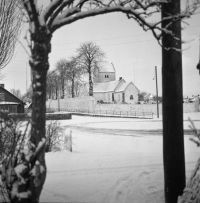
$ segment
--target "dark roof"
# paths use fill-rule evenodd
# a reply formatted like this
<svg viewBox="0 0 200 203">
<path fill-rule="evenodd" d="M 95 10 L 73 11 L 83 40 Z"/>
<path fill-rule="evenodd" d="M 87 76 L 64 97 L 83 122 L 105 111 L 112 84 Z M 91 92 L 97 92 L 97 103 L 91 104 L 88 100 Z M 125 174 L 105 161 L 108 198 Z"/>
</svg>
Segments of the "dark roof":
<svg viewBox="0 0 200 203">
<path fill-rule="evenodd" d="M 22 103 L 24 104 L 25 103 L 13 94 L 7 90 L 0 86 L 0 92 L 4 92 L 12 97 L 17 101 L 15 102 Z"/>
</svg>

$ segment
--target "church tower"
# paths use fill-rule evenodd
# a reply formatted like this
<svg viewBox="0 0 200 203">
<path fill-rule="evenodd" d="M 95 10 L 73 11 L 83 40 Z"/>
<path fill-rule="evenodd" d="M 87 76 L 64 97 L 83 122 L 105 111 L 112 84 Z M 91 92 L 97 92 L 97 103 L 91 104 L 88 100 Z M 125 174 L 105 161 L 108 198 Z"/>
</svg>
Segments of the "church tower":
<svg viewBox="0 0 200 203">
<path fill-rule="evenodd" d="M 104 62 L 100 68 L 96 70 L 94 78 L 94 83 L 102 83 L 106 82 L 115 81 L 116 79 L 116 73 L 115 68 L 113 64 L 113 63 Z"/>
</svg>

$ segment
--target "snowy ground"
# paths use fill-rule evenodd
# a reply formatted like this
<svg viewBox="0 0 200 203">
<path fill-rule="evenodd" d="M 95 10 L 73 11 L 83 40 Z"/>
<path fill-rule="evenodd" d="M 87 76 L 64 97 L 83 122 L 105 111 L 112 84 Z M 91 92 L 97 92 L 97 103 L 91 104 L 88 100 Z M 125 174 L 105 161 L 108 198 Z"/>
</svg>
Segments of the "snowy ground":
<svg viewBox="0 0 200 203">
<path fill-rule="evenodd" d="M 61 152 L 51 152 L 46 155 L 48 171 L 47 177 L 43 192 L 41 196 L 41 202 L 76 202 L 107 203 L 163 203 L 163 177 L 162 154 L 162 137 L 160 133 L 151 132 L 162 128 L 161 119 L 146 120 L 115 118 L 103 118 L 83 117 L 73 116 L 72 120 L 60 121 L 61 125 L 65 128 L 67 133 L 69 126 L 72 130 L 73 142 L 73 153 L 67 151 Z M 197 148 L 189 139 L 190 135 L 185 135 L 185 144 L 186 164 L 187 178 L 194 167 L 199 156 L 200 148 Z M 195 120 L 195 124 L 199 127 L 200 121 L 200 114 L 184 115 L 189 116 Z M 185 121 L 185 128 L 187 128 L 187 121 Z"/>
</svg>

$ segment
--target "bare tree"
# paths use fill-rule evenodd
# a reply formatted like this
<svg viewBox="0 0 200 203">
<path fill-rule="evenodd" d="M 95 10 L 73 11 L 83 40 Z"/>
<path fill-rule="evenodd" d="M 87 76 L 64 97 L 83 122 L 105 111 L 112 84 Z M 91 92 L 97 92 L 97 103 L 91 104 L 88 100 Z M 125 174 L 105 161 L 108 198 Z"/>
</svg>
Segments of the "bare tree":
<svg viewBox="0 0 200 203">
<path fill-rule="evenodd" d="M 46 84 L 47 82 L 46 86 L 47 85 L 46 91 L 47 97 L 47 99 L 52 99 L 53 97 L 54 90 L 55 86 L 54 88 L 54 80 L 55 82 L 54 78 L 54 74 L 53 76 L 52 71 L 49 71 L 47 75 L 47 79 Z"/>
<path fill-rule="evenodd" d="M 30 86 L 27 91 L 23 96 L 22 94 L 22 100 L 25 102 L 31 102 L 32 94 L 32 89 Z"/>
<path fill-rule="evenodd" d="M 57 70 L 53 70 L 53 71 L 48 72 L 47 77 L 47 87 L 46 91 L 48 99 L 58 99 L 59 94 L 60 96 L 59 90 L 60 92 L 60 85 L 61 85 L 60 81 L 60 77 L 57 72 Z"/>
<path fill-rule="evenodd" d="M 69 60 L 63 59 L 61 59 L 57 64 L 57 69 L 60 70 L 62 69 L 63 77 L 62 75 L 63 80 L 64 80 L 70 81 L 71 85 L 71 95 L 73 99 L 75 96 L 75 85 L 78 80 L 80 80 L 81 75 L 83 72 L 82 68 L 79 63 L 79 62 L 76 57 L 72 57 L 72 59 L 68 61 Z M 62 80 L 60 77 L 61 81 L 63 81 Z M 62 82 L 64 83 L 64 81 Z"/>
<path fill-rule="evenodd" d="M 101 50 L 99 46 L 92 42 L 88 42 L 83 44 L 77 50 L 79 62 L 79 64 L 82 68 L 88 74 L 89 86 L 89 96 L 93 96 L 93 78 L 95 71 L 95 70 L 100 68 L 100 64 L 103 60 L 105 56 L 104 52 Z"/>
<path fill-rule="evenodd" d="M 13 55 L 15 46 L 21 23 L 21 15 L 22 17 L 20 10 L 18 6 L 19 2 L 18 0 L 1 0 L 0 3 L 0 69 L 4 68 L 8 63 L 12 57 Z"/>
<path fill-rule="evenodd" d="M 61 98 L 64 98 L 65 94 L 65 84 L 67 73 L 66 74 L 66 69 L 69 63 L 64 59 L 59 60 L 56 64 L 56 70 L 57 70 L 60 83 L 61 89 Z"/>
<path fill-rule="evenodd" d="M 151 30 L 156 39 L 160 40 L 161 35 L 158 31 L 163 31 L 167 32 L 167 27 L 160 27 L 161 21 L 155 23 L 149 22 L 147 17 L 152 15 L 152 14 L 160 12 L 160 5 L 169 3 L 167 0 L 141 0 L 105 0 L 101 1 L 97 0 L 50 0 L 47 5 L 40 6 L 41 1 L 31 0 L 21 0 L 25 9 L 29 20 L 30 41 L 29 45 L 31 54 L 29 62 L 31 67 L 32 75 L 32 87 L 33 91 L 32 102 L 32 122 L 29 152 L 23 154 L 20 160 L 13 162 L 10 170 L 23 169 L 22 171 L 18 171 L 10 185 L 9 189 L 11 193 L 11 202 L 39 202 L 39 198 L 45 181 L 46 175 L 45 150 L 45 116 L 46 108 L 45 104 L 46 100 L 46 78 L 49 67 L 48 56 L 51 51 L 51 42 L 52 36 L 55 31 L 63 26 L 84 18 L 114 12 L 121 12 L 127 15 L 129 19 L 135 19 L 144 30 Z M 177 15 L 172 15 L 167 17 L 167 20 L 172 20 L 177 19 Z M 178 17 L 182 18 L 183 14 Z M 170 122 L 168 119 L 166 122 Z"/>
<path fill-rule="evenodd" d="M 20 90 L 18 89 L 11 89 L 10 92 L 17 97 L 17 98 L 22 99 L 22 95 Z"/>
<path fill-rule="evenodd" d="M 70 79 L 71 83 L 71 94 L 72 98 L 76 96 L 74 95 L 77 95 L 79 90 L 78 91 L 80 84 L 81 86 L 82 80 L 81 82 L 81 77 L 84 72 L 84 71 L 80 65 L 78 60 L 77 57 L 72 57 L 71 62 L 70 60 L 70 65 L 67 70 L 67 77 L 69 81 Z"/>
</svg>

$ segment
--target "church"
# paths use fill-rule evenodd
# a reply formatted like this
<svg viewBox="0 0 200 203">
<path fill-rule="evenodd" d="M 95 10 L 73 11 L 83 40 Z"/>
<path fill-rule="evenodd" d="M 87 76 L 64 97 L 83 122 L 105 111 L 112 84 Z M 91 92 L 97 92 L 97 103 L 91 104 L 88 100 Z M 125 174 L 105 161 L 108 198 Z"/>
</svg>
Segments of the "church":
<svg viewBox="0 0 200 203">
<path fill-rule="evenodd" d="M 104 63 L 104 65 L 98 69 L 97 69 L 95 73 L 93 91 L 93 95 L 96 100 L 101 103 L 121 103 L 134 104 L 138 103 L 138 99 L 139 89 L 136 87 L 132 81 L 127 81 L 121 77 L 117 80 L 116 79 L 116 71 L 114 65 L 111 63 Z"/>
</svg>

